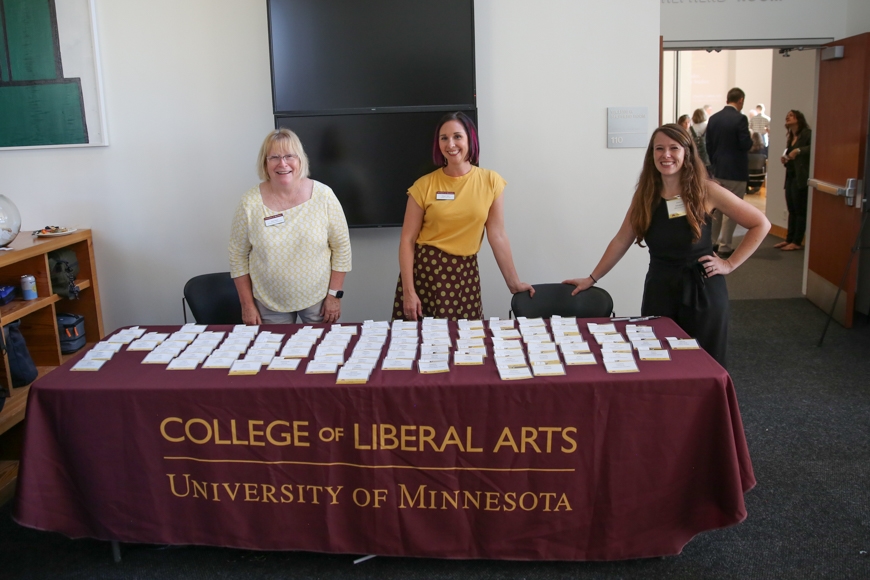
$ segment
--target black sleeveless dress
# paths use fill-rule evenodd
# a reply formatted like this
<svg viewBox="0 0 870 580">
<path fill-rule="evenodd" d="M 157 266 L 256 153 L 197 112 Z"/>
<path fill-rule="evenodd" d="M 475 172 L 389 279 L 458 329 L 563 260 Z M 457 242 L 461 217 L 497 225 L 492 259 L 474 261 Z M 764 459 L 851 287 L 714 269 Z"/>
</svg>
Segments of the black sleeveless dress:
<svg viewBox="0 0 870 580">
<path fill-rule="evenodd" d="M 701 237 L 696 243 L 692 242 L 693 235 L 686 216 L 669 219 L 666 202 L 662 199 L 653 212 L 652 219 L 644 240 L 649 248 L 650 262 L 645 282 L 642 309 L 642 316 L 665 316 L 671 318 L 724 367 L 726 362 L 727 331 L 729 312 L 729 302 L 726 282 L 722 274 L 706 278 L 702 264 L 697 260 L 704 256 L 713 255 L 710 220 L 702 226 Z"/>
</svg>

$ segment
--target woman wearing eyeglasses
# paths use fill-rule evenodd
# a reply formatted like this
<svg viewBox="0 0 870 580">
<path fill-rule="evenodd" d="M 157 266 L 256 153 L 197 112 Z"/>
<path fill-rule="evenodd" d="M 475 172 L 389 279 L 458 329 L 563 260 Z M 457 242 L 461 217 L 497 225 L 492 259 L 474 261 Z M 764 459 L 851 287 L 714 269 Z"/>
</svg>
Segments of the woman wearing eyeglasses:
<svg viewBox="0 0 870 580">
<path fill-rule="evenodd" d="M 336 322 L 340 316 L 345 274 L 351 270 L 351 250 L 347 225 L 342 207 L 330 187 L 309 178 L 308 161 L 299 138 L 290 130 L 283 128 L 269 133 L 261 146 L 257 161 L 258 175 L 264 181 L 243 194 L 234 217 L 229 245 L 231 272 L 241 301 L 243 322 L 248 325 L 297 323 Z"/>
</svg>

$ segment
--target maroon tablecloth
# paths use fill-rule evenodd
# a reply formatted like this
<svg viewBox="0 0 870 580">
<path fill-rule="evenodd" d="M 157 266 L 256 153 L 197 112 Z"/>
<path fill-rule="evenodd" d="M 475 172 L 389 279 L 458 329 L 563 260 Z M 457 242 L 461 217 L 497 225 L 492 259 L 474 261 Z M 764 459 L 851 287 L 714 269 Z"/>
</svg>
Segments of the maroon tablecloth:
<svg viewBox="0 0 870 580">
<path fill-rule="evenodd" d="M 226 370 L 167 371 L 163 365 L 140 365 L 144 352 L 120 352 L 98 372 L 69 372 L 74 359 L 35 383 L 29 394 L 23 455 L 14 519 L 22 525 L 78 537 L 148 543 L 199 544 L 245 548 L 455 558 L 606 560 L 677 554 L 696 533 L 737 523 L 746 517 L 743 494 L 755 484 L 733 385 L 728 373 L 703 351 L 671 351 L 671 362 L 639 362 L 639 374 L 607 374 L 603 365 L 566 367 L 567 376 L 501 382 L 491 356 L 483 367 L 455 367 L 447 374 L 420 375 L 415 371 L 375 371 L 366 385 L 335 385 L 335 375 L 306 375 L 303 371 L 262 371 L 254 376 L 228 376 Z M 657 336 L 686 336 L 671 320 L 652 320 Z M 293 332 L 293 327 L 272 327 L 274 332 Z"/>
</svg>

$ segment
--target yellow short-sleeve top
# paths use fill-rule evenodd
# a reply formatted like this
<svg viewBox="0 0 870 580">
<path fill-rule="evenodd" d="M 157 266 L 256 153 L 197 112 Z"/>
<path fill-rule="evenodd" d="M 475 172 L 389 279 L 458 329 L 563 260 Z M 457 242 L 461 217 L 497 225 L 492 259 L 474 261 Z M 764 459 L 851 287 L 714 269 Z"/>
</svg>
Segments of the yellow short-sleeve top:
<svg viewBox="0 0 870 580">
<path fill-rule="evenodd" d="M 473 166 L 470 172 L 460 177 L 451 177 L 439 169 L 418 179 L 410 188 L 408 194 L 424 211 L 423 225 L 417 239 L 417 244 L 433 246 L 447 253 L 459 256 L 475 255 L 480 249 L 485 225 L 491 205 L 503 192 L 506 182 L 499 174 L 493 171 Z"/>
</svg>

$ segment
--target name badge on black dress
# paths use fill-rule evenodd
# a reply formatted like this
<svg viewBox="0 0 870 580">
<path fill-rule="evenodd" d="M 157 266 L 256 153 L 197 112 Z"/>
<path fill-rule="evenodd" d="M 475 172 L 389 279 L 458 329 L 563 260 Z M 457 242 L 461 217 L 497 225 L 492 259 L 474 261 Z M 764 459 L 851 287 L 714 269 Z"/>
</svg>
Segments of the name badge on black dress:
<svg viewBox="0 0 870 580">
<path fill-rule="evenodd" d="M 685 205 L 682 199 L 678 196 L 673 199 L 667 200 L 666 201 L 669 219 L 685 216 L 687 215 Z"/>
</svg>

